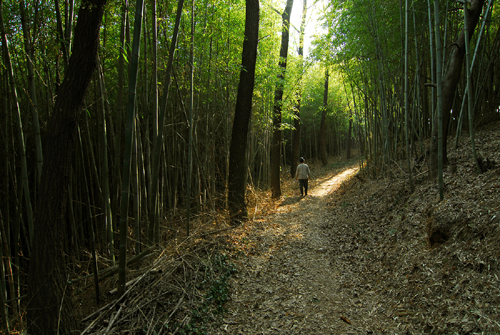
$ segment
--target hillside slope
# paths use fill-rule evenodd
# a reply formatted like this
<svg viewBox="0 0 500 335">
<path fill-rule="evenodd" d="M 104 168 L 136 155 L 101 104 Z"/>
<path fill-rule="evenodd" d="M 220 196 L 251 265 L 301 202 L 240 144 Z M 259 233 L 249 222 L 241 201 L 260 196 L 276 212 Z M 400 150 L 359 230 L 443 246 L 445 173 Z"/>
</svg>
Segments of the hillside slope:
<svg viewBox="0 0 500 335">
<path fill-rule="evenodd" d="M 500 333 L 500 167 L 500 123 L 494 123 L 477 132 L 476 145 L 481 158 L 497 162 L 482 174 L 476 174 L 468 137 L 461 137 L 458 149 L 451 149 L 448 157 L 456 162 L 456 172 L 452 166 L 444 173 L 445 189 L 444 200 L 440 202 L 436 183 L 428 180 L 426 171 L 417 171 L 415 191 L 410 195 L 406 177 L 401 172 L 391 179 L 362 181 L 355 178 L 344 184 L 340 192 L 335 193 L 331 202 L 332 217 L 327 229 L 332 232 L 333 241 L 331 253 L 332 267 L 343 267 L 343 274 L 338 278 L 345 290 L 344 294 L 352 302 L 349 308 L 353 322 L 372 327 L 378 333 L 488 334 Z M 364 298 L 371 295 L 378 295 L 381 299 L 380 305 L 367 305 Z M 378 314 L 385 315 L 395 322 L 372 324 Z M 455 148 L 451 142 L 447 148 Z"/>
</svg>

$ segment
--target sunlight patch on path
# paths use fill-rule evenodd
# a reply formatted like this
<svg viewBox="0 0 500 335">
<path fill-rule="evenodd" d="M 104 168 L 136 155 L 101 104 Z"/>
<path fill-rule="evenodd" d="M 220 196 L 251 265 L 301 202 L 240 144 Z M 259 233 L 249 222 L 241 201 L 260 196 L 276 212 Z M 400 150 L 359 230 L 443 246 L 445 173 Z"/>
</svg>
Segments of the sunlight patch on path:
<svg viewBox="0 0 500 335">
<path fill-rule="evenodd" d="M 339 270 L 331 267 L 330 241 L 331 237 L 323 228 L 330 218 L 327 206 L 328 196 L 339 189 L 340 185 L 358 172 L 359 167 L 351 167 L 337 174 L 334 170 L 318 169 L 318 177 L 310 182 L 310 195 L 305 197 L 297 196 L 284 197 L 276 202 L 276 206 L 258 219 L 245 225 L 241 237 L 237 236 L 235 230 L 232 235 L 242 252 L 236 263 L 240 270 L 230 281 L 230 298 L 226 305 L 229 311 L 223 325 L 213 334 L 288 334 L 292 335 L 313 334 L 346 334 L 348 325 L 339 318 L 339 313 L 347 302 L 338 300 L 337 292 L 343 289 L 338 282 Z M 297 192 L 297 183 L 288 183 L 287 193 Z"/>
<path fill-rule="evenodd" d="M 320 197 L 324 197 L 328 195 L 334 191 L 337 190 L 340 185 L 343 181 L 347 180 L 356 173 L 357 173 L 360 167 L 352 168 L 346 170 L 339 174 L 333 176 L 329 178 L 314 185 L 314 188 L 311 190 L 314 195 Z"/>
</svg>

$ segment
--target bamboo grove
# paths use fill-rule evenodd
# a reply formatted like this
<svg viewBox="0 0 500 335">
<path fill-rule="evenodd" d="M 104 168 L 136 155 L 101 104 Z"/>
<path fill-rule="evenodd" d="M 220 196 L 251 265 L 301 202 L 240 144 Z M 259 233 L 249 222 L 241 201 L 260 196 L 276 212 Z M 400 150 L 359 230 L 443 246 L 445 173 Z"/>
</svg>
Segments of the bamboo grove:
<svg viewBox="0 0 500 335">
<path fill-rule="evenodd" d="M 25 312 L 27 290 L 36 267 L 33 259 L 53 258 L 54 265 L 71 268 L 77 261 L 95 260 L 91 273 L 97 273 L 97 255 L 111 266 L 120 264 L 120 277 L 125 277 L 126 259 L 174 237 L 172 232 L 191 229 L 198 222 L 227 218 L 227 196 L 231 137 L 240 76 L 245 24 L 245 0 L 225 0 L 108 2 L 98 1 L 16 1 L 2 0 L 0 9 L 2 44 L 0 135 L 0 223 L 2 266 L 1 279 L 2 327 L 9 328 L 9 320 L 21 320 Z M 500 31 L 498 5 L 492 0 L 474 0 L 470 2 L 427 0 L 369 0 L 294 1 L 275 0 L 260 3 L 258 48 L 246 155 L 246 183 L 254 188 L 272 189 L 273 196 L 280 197 L 279 182 L 293 174 L 299 155 L 327 165 L 327 157 L 353 155 L 354 150 L 367 160 L 371 177 L 390 176 L 394 161 L 404 159 L 412 188 L 411 170 L 416 161 L 428 156 L 439 180 L 446 160 L 446 140 L 468 131 L 471 141 L 471 152 L 474 156 L 474 126 L 500 117 Z M 69 168 L 60 174 L 65 186 L 64 193 L 42 195 L 44 170 L 56 163 L 46 146 L 46 138 L 55 137 L 49 126 L 57 114 L 58 99 L 81 93 L 81 112 L 67 124 L 74 123 L 76 136 L 67 150 L 72 152 Z M 69 92 L 64 88 L 76 48 L 77 22 L 88 8 L 101 8 L 95 66 L 84 92 Z M 59 236 L 62 249 L 59 255 L 47 254 L 32 258 L 41 197 L 64 198 Z M 313 42 L 304 55 L 304 31 Z M 283 34 L 290 34 L 290 42 L 283 53 Z M 288 22 L 290 6 L 299 19 Z M 318 27 L 310 20 L 314 11 L 319 19 Z M 82 37 L 91 34 L 82 27 Z"/>
</svg>

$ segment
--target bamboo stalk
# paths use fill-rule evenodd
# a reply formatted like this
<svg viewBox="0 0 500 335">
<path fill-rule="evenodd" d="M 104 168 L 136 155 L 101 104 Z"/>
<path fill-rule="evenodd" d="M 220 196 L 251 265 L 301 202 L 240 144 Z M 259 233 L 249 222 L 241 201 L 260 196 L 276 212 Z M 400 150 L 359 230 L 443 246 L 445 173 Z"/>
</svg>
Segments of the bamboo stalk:
<svg viewBox="0 0 500 335">
<path fill-rule="evenodd" d="M 482 173 L 477 157 L 475 145 L 474 123 L 473 118 L 474 113 L 473 106 L 472 85 L 470 63 L 469 40 L 468 17 L 468 12 L 467 3 L 468 2 L 464 1 L 464 32 L 465 40 L 466 60 L 465 64 L 466 72 L 467 88 L 469 88 L 467 91 L 468 111 L 469 123 L 469 128 L 471 143 L 473 158 L 475 163 L 476 169 L 478 173 Z"/>
<path fill-rule="evenodd" d="M 0 232 L 1 236 L 0 243 L 2 243 L 1 258 L 3 259 L 3 263 L 4 273 L 6 270 L 6 274 L 8 285 L 8 287 L 12 302 L 13 302 L 12 309 L 15 318 L 19 317 L 20 307 L 18 297 L 16 293 L 13 274 L 11 263 L 10 250 L 7 242 L 7 238 L 5 230 L 5 225 L 1 209 L 0 212 Z M 2 277 L 2 284 L 5 285 L 4 274 Z M 0 293 L 3 297 L 6 290 L 2 290 Z M 2 303 L 0 306 L 4 306 Z M 0 267 L 2 266 L 0 263 Z"/>
<path fill-rule="evenodd" d="M 127 267 L 135 263 L 143 258 L 148 255 L 158 247 L 158 245 L 154 244 L 143 251 L 139 254 L 127 260 Z M 113 275 L 117 273 L 119 270 L 118 264 L 110 267 L 98 272 L 98 280 L 100 281 Z M 77 282 L 88 278 L 95 275 L 95 273 L 91 273 L 91 274 L 70 280 L 67 284 L 73 284 Z M 86 286 L 83 290 L 89 288 L 92 284 Z"/>
<path fill-rule="evenodd" d="M 88 186 L 87 175 L 85 169 L 83 169 L 83 175 L 84 185 L 83 190 L 86 196 L 87 204 L 87 212 L 88 218 L 87 223 L 89 226 L 91 246 L 91 250 L 93 262 L 92 263 L 94 271 L 94 279 L 96 298 L 97 304 L 99 304 L 99 279 L 97 275 L 98 271 L 96 249 L 94 223 L 92 211 Z M 78 128 L 78 136 L 80 147 L 80 152 L 82 160 L 84 162 L 83 148 L 83 144 L 82 142 L 80 128 Z"/>
<path fill-rule="evenodd" d="M 411 131 L 409 127 L 409 100 L 408 83 L 409 70 L 408 57 L 408 41 L 409 37 L 408 26 L 408 13 L 409 9 L 408 4 L 408 0 L 405 0 L 405 46 L 404 50 L 405 52 L 404 61 L 405 65 L 404 82 L 404 88 L 405 120 L 405 127 L 406 153 L 407 167 L 409 176 L 409 180 L 410 190 L 412 194 L 414 190 L 410 160 L 411 153 L 410 152 L 410 135 Z"/>
<path fill-rule="evenodd" d="M 107 242 L 107 248 L 109 251 L 112 262 L 115 263 L 114 244 L 113 215 L 112 216 L 111 206 L 109 184 L 108 148 L 107 135 L 106 110 L 105 101 L 107 101 L 105 92 L 104 75 L 102 69 L 101 63 L 99 62 L 98 70 L 99 80 L 102 102 L 102 132 L 103 136 L 102 155 L 102 187 L 104 206 L 104 225 L 106 230 Z"/>
<path fill-rule="evenodd" d="M 21 0 L 19 4 L 20 8 L 22 29 L 23 31 L 24 43 L 27 60 L 26 62 L 28 71 L 28 79 L 30 103 L 35 131 L 35 138 L 37 162 L 37 185 L 39 185 L 42 172 L 43 161 L 42 146 L 39 121 L 37 98 L 35 87 L 35 78 L 33 66 L 33 59 L 34 53 L 32 48 L 32 44 L 29 32 L 29 28 L 27 26 L 24 0 Z"/>
<path fill-rule="evenodd" d="M 16 81 L 14 75 L 8 44 L 3 17 L 3 0 L 0 4 L 0 26 L 2 37 L 2 44 L 5 62 L 5 66 L 8 73 L 11 93 L 11 97 L 14 107 L 14 112 L 17 123 L 17 132 L 21 158 L 21 173 L 23 189 L 27 212 L 27 216 L 29 231 L 29 243 L 32 242 L 34 234 L 34 227 L 33 212 L 31 200 L 27 169 L 26 152 L 23 128 L 19 103 L 17 93 Z"/>
<path fill-rule="evenodd" d="M 10 334 L 10 329 L 7 309 L 7 305 L 5 304 L 6 296 L 5 279 L 4 268 L 2 264 L 0 264 L 0 314 L 1 320 L 0 329 L 4 330 L 8 334 Z M 0 248 L 0 257 L 3 258 L 3 254 L 2 249 L 4 248 Z M 2 238 L 3 240 L 3 232 L 0 232 Z M 3 221 L 1 218 L 1 210 L 0 213 L 0 220 Z"/>
<path fill-rule="evenodd" d="M 437 85 L 437 109 L 438 131 L 438 160 L 437 158 L 438 166 L 438 179 L 439 195 L 441 201 L 444 197 L 443 182 L 443 141 L 446 139 L 443 139 L 443 124 L 442 120 L 443 116 L 442 103 L 442 69 L 441 56 L 442 52 L 441 39 L 440 29 L 439 10 L 439 2 L 435 1 L 434 5 L 435 13 L 435 25 L 436 47 L 436 54 L 437 64 L 436 69 L 437 75 L 436 79 Z"/>
<path fill-rule="evenodd" d="M 134 134 L 134 128 L 136 108 L 136 99 L 137 81 L 141 34 L 142 28 L 142 18 L 144 7 L 144 0 L 137 0 L 134 27 L 134 36 L 132 50 L 131 65 L 129 73 L 129 89 L 127 109 L 127 117 L 125 139 L 125 146 L 123 164 L 123 182 L 121 196 L 120 227 L 120 231 L 119 282 L 119 292 L 121 296 L 125 291 L 126 273 L 127 242 L 129 197 L 130 187 L 130 179 L 131 167 L 132 149 Z"/>
<path fill-rule="evenodd" d="M 178 2 L 176 18 L 172 40 L 170 46 L 169 56 L 167 66 L 165 85 L 165 90 L 159 112 L 158 125 L 159 123 L 158 133 L 158 137 L 153 146 L 152 169 L 152 175 L 149 194 L 150 198 L 149 207 L 150 205 L 150 222 L 155 222 L 156 218 L 156 211 L 158 194 L 160 163 L 160 154 L 163 143 L 163 139 L 165 112 L 167 104 L 171 82 L 171 77 L 173 69 L 173 62 L 176 49 L 178 35 L 184 0 L 179 0 Z M 156 230 L 156 234 L 154 237 L 156 243 L 159 243 L 159 226 Z"/>
</svg>

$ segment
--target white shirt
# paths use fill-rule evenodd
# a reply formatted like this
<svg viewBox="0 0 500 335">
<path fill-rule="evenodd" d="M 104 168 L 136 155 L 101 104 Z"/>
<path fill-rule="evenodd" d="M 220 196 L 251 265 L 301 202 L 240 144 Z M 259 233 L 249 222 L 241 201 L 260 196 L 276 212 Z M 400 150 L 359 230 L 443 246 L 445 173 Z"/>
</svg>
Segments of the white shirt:
<svg viewBox="0 0 500 335">
<path fill-rule="evenodd" d="M 310 170 L 307 164 L 303 163 L 302 163 L 298 165 L 297 168 L 295 176 L 298 179 L 308 179 L 310 176 Z"/>
</svg>

